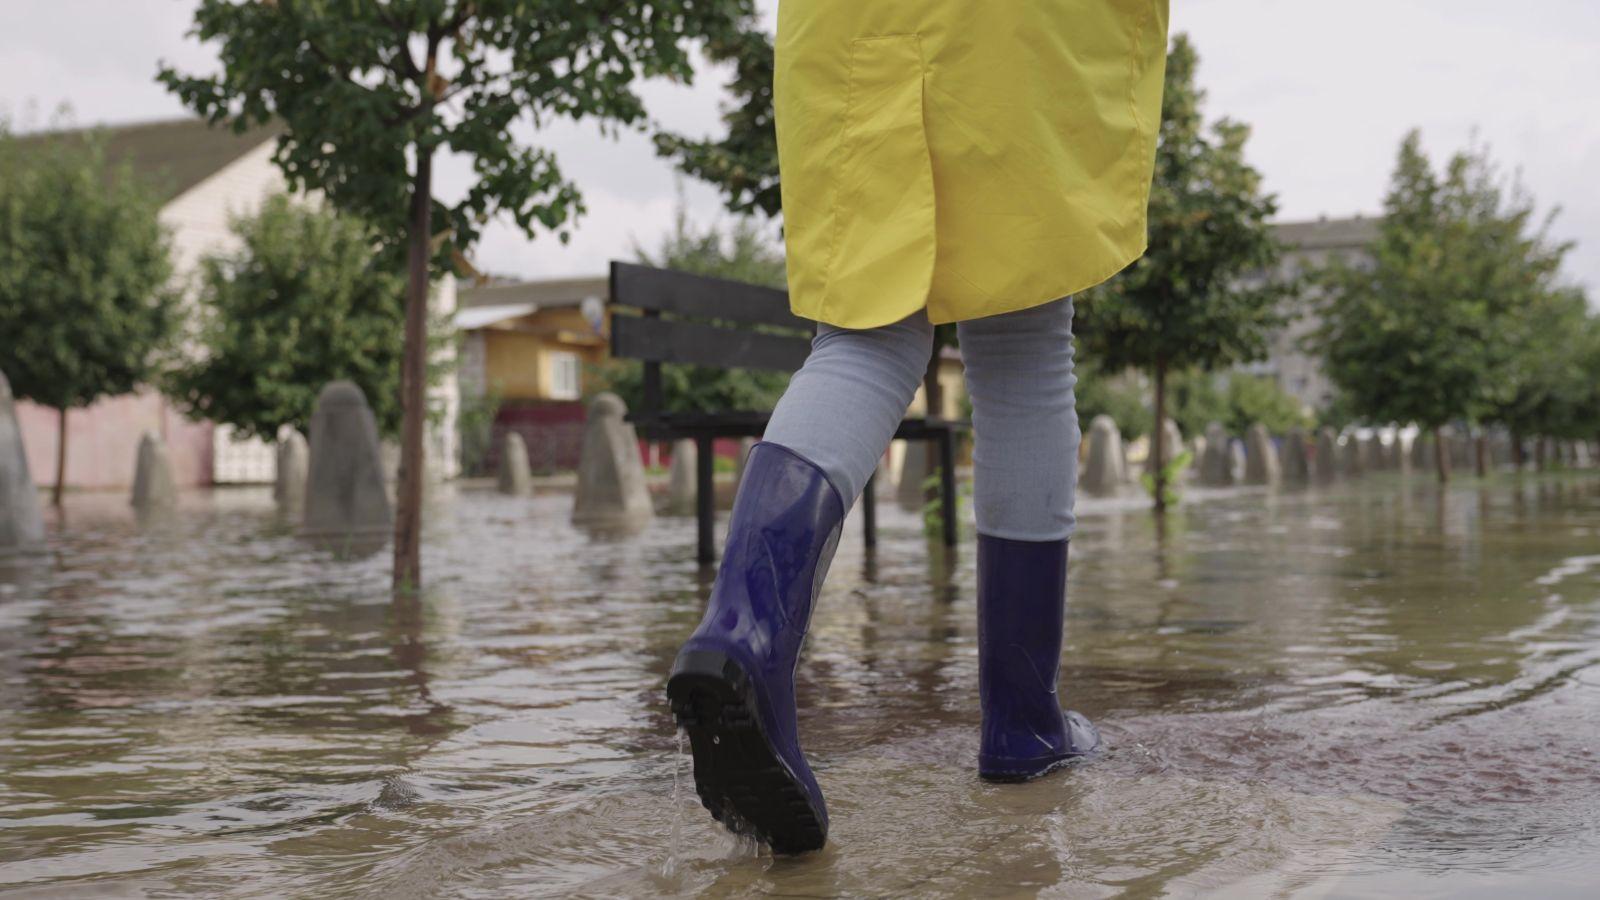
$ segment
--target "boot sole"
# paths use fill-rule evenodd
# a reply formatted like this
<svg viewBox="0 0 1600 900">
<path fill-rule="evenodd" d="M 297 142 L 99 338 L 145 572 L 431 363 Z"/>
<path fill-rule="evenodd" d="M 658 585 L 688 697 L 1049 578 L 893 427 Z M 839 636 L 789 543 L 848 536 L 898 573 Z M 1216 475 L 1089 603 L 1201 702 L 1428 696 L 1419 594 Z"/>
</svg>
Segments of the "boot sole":
<svg viewBox="0 0 1600 900">
<path fill-rule="evenodd" d="M 826 825 L 810 800 L 809 793 L 778 755 L 761 724 L 754 689 L 743 667 L 724 654 L 710 651 L 692 651 L 680 654 L 666 689 L 677 724 L 688 733 L 692 749 L 695 787 L 704 807 L 733 833 L 753 836 L 771 847 L 775 854 L 797 854 L 821 848 L 826 840 Z"/>
</svg>

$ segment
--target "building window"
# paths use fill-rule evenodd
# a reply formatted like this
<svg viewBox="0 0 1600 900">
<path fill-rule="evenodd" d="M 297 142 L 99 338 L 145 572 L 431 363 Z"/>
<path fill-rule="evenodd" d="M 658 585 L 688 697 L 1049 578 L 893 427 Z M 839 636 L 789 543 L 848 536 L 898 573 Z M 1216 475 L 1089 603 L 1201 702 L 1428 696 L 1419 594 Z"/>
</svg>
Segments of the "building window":
<svg viewBox="0 0 1600 900">
<path fill-rule="evenodd" d="M 569 352 L 554 351 L 550 354 L 551 378 L 549 397 L 555 400 L 576 400 L 581 398 L 581 361 L 577 355 Z"/>
</svg>

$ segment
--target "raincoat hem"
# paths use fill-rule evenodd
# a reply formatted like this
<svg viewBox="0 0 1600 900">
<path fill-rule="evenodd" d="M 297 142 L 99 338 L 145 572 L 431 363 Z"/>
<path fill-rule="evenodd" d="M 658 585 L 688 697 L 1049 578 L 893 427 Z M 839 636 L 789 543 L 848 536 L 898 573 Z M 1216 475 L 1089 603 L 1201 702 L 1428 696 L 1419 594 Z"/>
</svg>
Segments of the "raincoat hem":
<svg viewBox="0 0 1600 900">
<path fill-rule="evenodd" d="M 938 325 L 965 321 L 1029 309 L 1082 293 L 1104 283 L 1141 258 L 1149 247 L 1146 239 L 1129 253 L 1120 257 L 1113 267 L 1103 273 L 1071 283 L 1063 288 L 1029 293 L 1027 299 L 1015 302 L 1002 302 L 977 308 L 972 315 L 945 315 L 933 312 L 925 299 L 921 306 L 897 307 L 895 312 L 864 316 L 839 317 L 826 315 L 826 311 L 816 311 L 803 308 L 804 304 L 791 303 L 791 311 L 798 317 L 849 330 L 864 330 L 891 325 L 920 310 L 928 310 L 930 323 Z M 964 300 L 958 305 L 969 306 L 971 301 Z"/>
</svg>

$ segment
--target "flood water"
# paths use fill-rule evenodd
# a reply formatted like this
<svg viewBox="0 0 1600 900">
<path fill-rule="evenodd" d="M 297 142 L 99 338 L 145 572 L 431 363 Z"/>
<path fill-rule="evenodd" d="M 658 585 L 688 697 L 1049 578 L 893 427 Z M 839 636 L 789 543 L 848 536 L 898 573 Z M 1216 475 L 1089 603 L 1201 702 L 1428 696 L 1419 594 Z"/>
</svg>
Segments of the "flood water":
<svg viewBox="0 0 1600 900">
<path fill-rule="evenodd" d="M 46 555 L 0 562 L 0 894 L 28 896 L 451 897 L 710 895 L 841 896 L 1595 896 L 1600 889 L 1600 475 L 1570 474 L 1451 487 L 1383 476 L 1325 491 L 1195 493 L 1158 536 L 1150 516 L 1126 503 L 1084 503 L 1073 554 L 1063 695 L 1100 724 L 1111 749 L 1102 760 L 1023 786 L 991 786 L 976 779 L 977 713 L 972 544 L 949 557 L 924 543 L 918 518 L 881 504 L 882 542 L 870 556 L 853 528 L 841 544 L 800 671 L 803 734 L 833 817 L 828 849 L 800 859 L 775 859 L 720 832 L 698 806 L 662 694 L 675 646 L 694 627 L 711 580 L 692 563 L 693 522 L 666 518 L 635 539 L 594 540 L 568 527 L 569 497 L 508 498 L 460 489 L 431 511 L 425 601 L 399 610 L 388 601 L 386 555 L 355 559 L 306 546 L 276 521 L 266 489 L 191 494 L 175 520 L 137 524 L 120 497 L 73 497 Z"/>
</svg>

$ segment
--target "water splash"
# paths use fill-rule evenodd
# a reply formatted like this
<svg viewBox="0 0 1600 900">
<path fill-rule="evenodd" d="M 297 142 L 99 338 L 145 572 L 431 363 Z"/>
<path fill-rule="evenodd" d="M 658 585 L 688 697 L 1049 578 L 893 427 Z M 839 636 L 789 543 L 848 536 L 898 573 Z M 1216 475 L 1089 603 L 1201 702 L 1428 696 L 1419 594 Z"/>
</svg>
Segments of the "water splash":
<svg viewBox="0 0 1600 900">
<path fill-rule="evenodd" d="M 682 775 L 686 754 L 686 731 L 680 726 L 676 731 L 677 744 L 673 768 L 673 785 L 671 799 L 671 821 L 668 852 L 662 868 L 662 877 L 668 880 L 676 880 L 678 871 L 680 836 L 685 815 L 681 795 Z"/>
<path fill-rule="evenodd" d="M 731 843 L 728 858 L 734 860 L 752 860 L 761 858 L 764 852 L 769 852 L 767 846 L 760 841 L 749 828 L 741 823 L 741 830 L 729 832 L 728 836 Z"/>
</svg>

